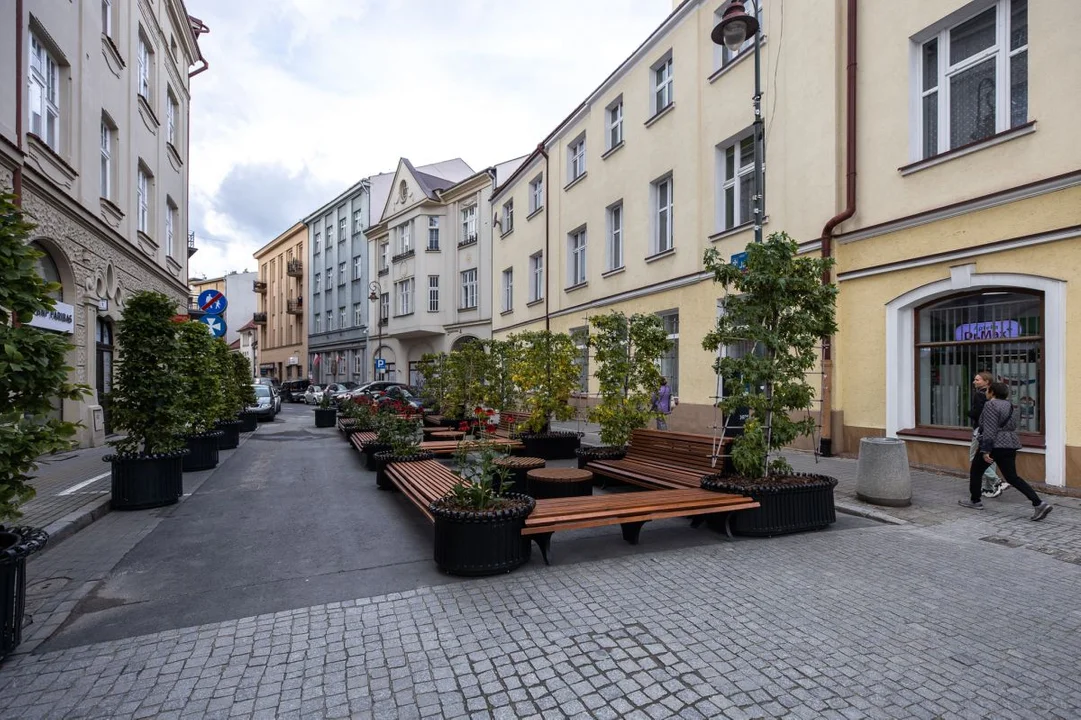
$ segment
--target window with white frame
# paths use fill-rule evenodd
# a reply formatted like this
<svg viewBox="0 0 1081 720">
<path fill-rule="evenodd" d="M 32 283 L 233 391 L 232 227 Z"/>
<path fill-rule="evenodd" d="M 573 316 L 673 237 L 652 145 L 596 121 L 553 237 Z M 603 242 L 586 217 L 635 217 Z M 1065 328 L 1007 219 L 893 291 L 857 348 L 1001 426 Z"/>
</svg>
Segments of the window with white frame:
<svg viewBox="0 0 1081 720">
<path fill-rule="evenodd" d="M 345 241 L 348 236 L 347 220 L 344 216 L 339 219 L 339 228 L 338 242 L 341 243 Z"/>
<path fill-rule="evenodd" d="M 165 225 L 165 252 L 168 257 L 174 257 L 175 245 L 174 240 L 178 225 L 179 220 L 177 207 L 174 203 L 171 198 L 167 197 L 166 202 Z"/>
<path fill-rule="evenodd" d="M 607 208 L 606 270 L 610 271 L 622 268 L 624 264 L 623 241 L 623 203 L 621 201 Z"/>
<path fill-rule="evenodd" d="M 167 143 L 175 147 L 177 142 L 178 104 L 170 88 L 167 92 L 167 105 L 166 120 L 167 130 L 166 137 Z"/>
<path fill-rule="evenodd" d="M 531 215 L 535 212 L 544 207 L 544 183 L 543 174 L 538 176 L 529 183 L 529 211 Z"/>
<path fill-rule="evenodd" d="M 622 144 L 623 140 L 623 98 L 621 94 L 615 101 L 606 108 L 606 129 L 607 149 L 610 150 Z"/>
<path fill-rule="evenodd" d="M 106 37 L 113 38 L 113 13 L 112 0 L 101 0 L 102 26 L 102 32 Z"/>
<path fill-rule="evenodd" d="M 752 133 L 747 135 L 717 149 L 718 172 L 720 187 L 720 197 L 718 201 L 718 231 L 728 230 L 753 221 L 754 195 L 754 138 Z M 765 167 L 763 162 L 762 178 L 764 183 Z M 763 194 L 762 211 L 764 216 L 764 191 Z"/>
<path fill-rule="evenodd" d="M 662 357 L 660 361 L 660 372 L 667 380 L 673 396 L 678 396 L 679 392 L 679 316 L 678 309 L 659 313 L 667 338 L 671 343 L 671 347 Z"/>
<path fill-rule="evenodd" d="M 460 309 L 472 309 L 477 307 L 477 270 L 475 268 L 461 272 L 461 300 Z"/>
<path fill-rule="evenodd" d="M 338 267 L 338 285 L 344 285 L 346 281 L 346 277 L 347 263 L 341 262 Z"/>
<path fill-rule="evenodd" d="M 364 358 L 362 354 L 356 353 L 358 354 L 354 354 L 354 368 L 353 372 L 355 376 L 356 375 L 363 376 L 364 372 Z M 357 325 L 361 324 L 358 321 Z"/>
<path fill-rule="evenodd" d="M 428 312 L 434 313 L 439 312 L 440 306 L 440 302 L 439 298 L 440 292 L 440 275 L 429 275 L 428 280 Z"/>
<path fill-rule="evenodd" d="M 389 318 L 390 310 L 390 293 L 382 293 L 380 296 L 380 315 L 381 321 L 385 321 Z"/>
<path fill-rule="evenodd" d="M 440 218 L 437 216 L 429 216 L 428 221 L 428 239 L 427 250 L 432 251 L 438 251 L 440 246 Z"/>
<path fill-rule="evenodd" d="M 513 268 L 508 268 L 502 271 L 502 312 L 508 312 L 513 310 Z"/>
<path fill-rule="evenodd" d="M 477 227 L 476 223 L 477 213 L 477 205 L 472 205 L 462 209 L 461 214 L 462 236 L 461 243 L 469 243 L 477 240 Z"/>
<path fill-rule="evenodd" d="M 653 200 L 653 224 L 652 253 L 656 254 L 665 252 L 673 249 L 673 194 L 674 190 L 672 176 L 670 175 L 653 183 L 651 187 L 651 193 Z"/>
<path fill-rule="evenodd" d="M 530 288 L 529 295 L 530 302 L 541 300 L 544 296 L 544 258 L 543 253 L 537 253 L 529 257 L 529 269 L 530 273 L 529 284 Z"/>
<path fill-rule="evenodd" d="M 316 333 L 322 332 L 322 318 L 320 314 L 316 311 L 314 319 L 314 325 L 315 325 L 314 329 Z"/>
<path fill-rule="evenodd" d="M 586 248 L 587 240 L 586 231 L 584 227 L 569 234 L 568 239 L 568 278 L 570 287 L 576 286 L 586 282 Z"/>
<path fill-rule="evenodd" d="M 657 114 L 673 103 L 673 62 L 670 50 L 666 56 L 652 67 L 652 105 L 651 109 L 653 114 Z"/>
<path fill-rule="evenodd" d="M 411 230 L 411 221 L 398 226 L 396 229 L 398 239 L 397 254 L 402 254 L 408 252 L 412 249 Z"/>
<path fill-rule="evenodd" d="M 360 327 L 363 323 L 363 318 L 362 303 L 353 303 L 353 323 L 355 327 Z"/>
<path fill-rule="evenodd" d="M 715 46 L 715 70 L 726 66 L 736 59 L 742 56 L 744 52 L 752 48 L 754 43 L 754 35 L 748 37 L 736 52 L 731 52 L 723 43 Z M 758 20 L 760 28 L 764 28 L 763 0 L 753 0 L 753 3 L 746 4 L 745 10 L 749 14 L 754 14 Z M 721 20 L 730 3 L 726 2 L 715 12 L 713 26 L 715 27 Z"/>
<path fill-rule="evenodd" d="M 1027 0 L 995 0 L 981 3 L 978 12 L 948 21 L 919 35 L 917 89 L 919 119 L 916 147 L 919 158 L 926 158 L 977 142 L 1028 122 L 1028 43 Z"/>
<path fill-rule="evenodd" d="M 330 331 L 334 329 L 333 322 L 333 313 L 330 309 L 325 312 L 325 317 L 326 331 Z"/>
<path fill-rule="evenodd" d="M 113 154 L 115 146 L 116 132 L 108 117 L 103 113 L 100 129 L 100 187 L 101 197 L 112 200 L 114 196 L 115 174 L 113 159 Z"/>
<path fill-rule="evenodd" d="M 505 234 L 510 233 L 514 228 L 514 203 L 512 198 L 503 204 L 502 209 L 502 233 Z"/>
<path fill-rule="evenodd" d="M 380 270 L 387 270 L 389 267 L 389 241 L 387 241 L 380 244 Z"/>
<path fill-rule="evenodd" d="M 353 212 L 353 232 L 354 234 L 362 232 L 363 228 L 362 213 L 359 209 Z"/>
<path fill-rule="evenodd" d="M 314 235 L 313 246 L 313 254 L 319 254 L 321 251 L 321 234 L 319 231 L 315 231 Z"/>
<path fill-rule="evenodd" d="M 151 205 L 152 177 L 149 172 L 140 162 L 137 173 L 137 231 L 150 235 L 151 219 Z"/>
<path fill-rule="evenodd" d="M 324 222 L 325 233 L 328 252 L 329 252 L 331 246 L 334 242 L 334 224 L 332 215 L 326 215 Z"/>
<path fill-rule="evenodd" d="M 347 322 L 347 318 L 346 307 L 343 306 L 339 308 L 339 328 L 342 329 L 348 327 Z"/>
<path fill-rule="evenodd" d="M 138 93 L 152 107 L 153 89 L 152 85 L 154 65 L 154 55 L 151 44 L 140 27 L 137 58 L 138 86 Z"/>
<path fill-rule="evenodd" d="M 36 35 L 30 32 L 30 71 L 28 75 L 28 91 L 30 131 L 41 139 L 49 147 L 56 152 L 60 152 L 60 84 L 59 65 L 55 58 Z"/>
<path fill-rule="evenodd" d="M 313 292 L 317 293 L 321 292 L 322 286 L 322 273 L 315 273 L 314 279 Z"/>
<path fill-rule="evenodd" d="M 362 256 L 357 256 L 353 258 L 352 276 L 352 280 L 357 280 L 361 279 L 363 270 Z"/>
<path fill-rule="evenodd" d="M 568 182 L 572 182 L 583 176 L 586 171 L 586 138 L 584 132 L 580 137 L 573 141 L 568 147 Z"/>
<path fill-rule="evenodd" d="M 413 313 L 413 300 L 414 282 L 413 277 L 405 280 L 395 283 L 397 302 L 397 315 L 408 315 Z"/>
</svg>

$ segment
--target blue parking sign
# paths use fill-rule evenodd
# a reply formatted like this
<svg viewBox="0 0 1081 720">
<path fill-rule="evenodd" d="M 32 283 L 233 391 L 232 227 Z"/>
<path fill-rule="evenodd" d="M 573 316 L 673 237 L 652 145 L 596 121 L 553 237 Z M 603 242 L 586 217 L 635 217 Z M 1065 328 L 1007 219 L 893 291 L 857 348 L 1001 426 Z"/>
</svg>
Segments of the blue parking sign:
<svg viewBox="0 0 1081 720">
<path fill-rule="evenodd" d="M 385 371 L 387 364 L 385 358 L 377 358 L 375 361 L 375 369 L 381 371 Z"/>
</svg>

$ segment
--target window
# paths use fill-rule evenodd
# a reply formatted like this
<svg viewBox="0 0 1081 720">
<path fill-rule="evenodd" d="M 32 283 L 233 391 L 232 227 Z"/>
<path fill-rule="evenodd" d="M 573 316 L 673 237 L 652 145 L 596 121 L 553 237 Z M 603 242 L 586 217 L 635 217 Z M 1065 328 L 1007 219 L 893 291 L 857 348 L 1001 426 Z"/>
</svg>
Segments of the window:
<svg viewBox="0 0 1081 720">
<path fill-rule="evenodd" d="M 672 344 L 671 349 L 660 359 L 660 372 L 667 380 L 673 396 L 678 396 L 679 392 L 679 315 L 677 310 L 664 313 L 660 313 L 661 320 L 668 339 Z"/>
<path fill-rule="evenodd" d="M 512 232 L 514 228 L 514 208 L 513 199 L 511 199 L 502 205 L 502 233 L 505 234 Z"/>
<path fill-rule="evenodd" d="M 586 171 L 586 140 L 584 134 L 572 142 L 568 148 L 568 165 L 569 173 L 568 182 L 572 182 L 583 176 Z"/>
<path fill-rule="evenodd" d="M 313 250 L 313 254 L 319 254 L 321 251 L 321 234 L 318 230 L 314 233 Z"/>
<path fill-rule="evenodd" d="M 314 329 L 316 333 L 322 332 L 322 320 L 321 315 L 317 312 L 315 314 L 314 321 L 315 327 Z"/>
<path fill-rule="evenodd" d="M 413 286 L 414 282 L 411 278 L 395 283 L 397 294 L 397 315 L 408 315 L 413 313 Z"/>
<path fill-rule="evenodd" d="M 670 176 L 652 183 L 652 189 L 654 213 L 653 254 L 662 253 L 673 249 L 673 184 L 672 177 Z"/>
<path fill-rule="evenodd" d="M 569 286 L 573 287 L 586 282 L 586 229 L 582 228 L 569 234 L 568 239 L 568 270 Z"/>
<path fill-rule="evenodd" d="M 313 292 L 317 293 L 321 292 L 321 285 L 322 277 L 321 273 L 316 273 L 314 277 L 314 288 Z"/>
<path fill-rule="evenodd" d="M 607 149 L 612 149 L 619 146 L 623 141 L 623 100 L 622 95 L 606 109 Z"/>
<path fill-rule="evenodd" d="M 389 267 L 389 241 L 387 241 L 380 244 L 380 270 L 387 270 Z"/>
<path fill-rule="evenodd" d="M 333 314 L 331 310 L 327 310 L 325 313 L 326 325 L 326 330 L 329 331 L 333 330 Z"/>
<path fill-rule="evenodd" d="M 735 53 L 730 52 L 723 44 L 715 45 L 715 68 L 719 69 L 726 66 L 739 57 L 746 51 L 752 48 L 754 43 L 754 37 L 750 35 Z M 753 4 L 745 4 L 745 10 L 749 13 L 755 13 L 760 28 L 764 28 L 764 15 L 762 9 L 764 0 L 755 0 Z M 716 11 L 712 27 L 716 26 L 722 19 L 725 11 L 730 3 L 727 3 Z"/>
<path fill-rule="evenodd" d="M 588 394 L 589 390 L 589 357 L 588 334 L 588 327 L 579 327 L 571 329 L 569 333 L 574 343 L 577 353 L 574 363 L 578 368 L 579 372 L 578 387 L 578 393 L 584 395 Z"/>
<path fill-rule="evenodd" d="M 754 138 L 751 133 L 726 146 L 718 147 L 718 172 L 721 190 L 721 196 L 718 202 L 718 231 L 728 230 L 753 221 L 754 217 L 753 209 L 755 189 L 754 166 Z M 764 192 L 763 194 L 762 212 L 764 213 Z M 764 183 L 764 164 L 763 166 L 763 185 Z"/>
<path fill-rule="evenodd" d="M 535 212 L 544 207 L 544 184 L 543 175 L 538 175 L 529 185 L 530 198 L 529 205 L 529 211 L 531 215 Z"/>
<path fill-rule="evenodd" d="M 657 114 L 673 103 L 673 79 L 672 75 L 673 65 L 670 51 L 666 58 L 662 60 L 652 67 L 652 77 L 653 81 L 652 94 L 652 113 Z"/>
<path fill-rule="evenodd" d="M 101 197 L 112 200 L 115 182 L 114 168 L 112 157 L 115 144 L 116 131 L 107 117 L 103 113 L 100 129 L 100 187 Z"/>
<path fill-rule="evenodd" d="M 477 269 L 471 269 L 461 272 L 461 309 L 472 309 L 477 307 Z"/>
<path fill-rule="evenodd" d="M 430 216 L 428 219 L 428 231 L 429 229 L 427 249 L 430 251 L 438 251 L 440 240 L 439 236 L 440 224 L 440 218 L 437 216 Z"/>
<path fill-rule="evenodd" d="M 56 152 L 60 152 L 60 89 L 59 66 L 52 54 L 48 51 L 36 35 L 30 33 L 30 71 L 28 76 L 30 131 L 41 139 L 49 147 Z"/>
<path fill-rule="evenodd" d="M 353 324 L 355 327 L 359 327 L 363 325 L 362 307 L 362 303 L 353 303 Z"/>
<path fill-rule="evenodd" d="M 462 232 L 462 238 L 461 242 L 466 243 L 477 241 L 476 216 L 477 209 L 476 205 L 472 205 L 461 210 Z"/>
<path fill-rule="evenodd" d="M 140 30 L 138 49 L 138 93 L 149 104 L 151 103 L 152 95 L 153 52 L 150 43 L 143 34 L 141 28 Z"/>
<path fill-rule="evenodd" d="M 924 426 L 967 427 L 973 376 L 979 371 L 987 371 L 1010 388 L 1010 401 L 1017 407 L 1019 431 L 1043 432 L 1043 295 L 1000 290 L 952 297 L 924 306 L 916 311 L 916 401 L 918 424 Z"/>
<path fill-rule="evenodd" d="M 175 248 L 174 245 L 175 232 L 178 226 L 178 209 L 171 199 L 167 197 L 166 202 L 165 225 L 165 251 L 167 256 L 173 257 Z"/>
<path fill-rule="evenodd" d="M 389 318 L 390 310 L 390 293 L 382 293 L 380 296 L 380 316 L 381 322 L 385 322 Z"/>
<path fill-rule="evenodd" d="M 412 249 L 411 234 L 411 223 L 407 222 L 397 227 L 398 243 L 398 254 L 406 253 Z"/>
<path fill-rule="evenodd" d="M 343 329 L 348 327 L 347 320 L 346 307 L 343 306 L 339 308 L 339 328 Z"/>
<path fill-rule="evenodd" d="M 150 195 L 152 188 L 152 179 L 150 173 L 140 164 L 137 173 L 137 206 L 138 210 L 137 223 L 137 231 L 150 235 L 151 218 L 150 213 L 151 204 Z"/>
<path fill-rule="evenodd" d="M 362 232 L 363 228 L 362 213 L 359 209 L 353 212 L 353 232 L 354 234 Z"/>
<path fill-rule="evenodd" d="M 339 229 L 338 242 L 340 243 L 344 242 L 347 238 L 348 234 L 347 224 L 347 220 L 344 216 L 339 219 Z"/>
<path fill-rule="evenodd" d="M 344 285 L 346 281 L 346 275 L 347 263 L 343 262 L 338 265 L 338 285 Z"/>
<path fill-rule="evenodd" d="M 363 269 L 362 258 L 361 256 L 357 256 L 353 258 L 353 262 L 352 279 L 357 280 L 361 279 Z"/>
<path fill-rule="evenodd" d="M 327 215 L 324 220 L 324 225 L 327 247 L 329 252 L 330 247 L 334 242 L 334 224 L 332 215 Z"/>
<path fill-rule="evenodd" d="M 362 376 L 364 372 L 364 360 L 363 355 L 358 353 L 354 355 L 354 375 Z M 357 324 L 359 325 L 359 321 Z"/>
<path fill-rule="evenodd" d="M 439 312 L 439 295 L 440 275 L 429 275 L 428 280 L 428 312 Z"/>
<path fill-rule="evenodd" d="M 607 232 L 606 255 L 606 266 L 608 271 L 622 268 L 624 264 L 623 255 L 623 205 L 621 201 L 607 208 Z"/>
<path fill-rule="evenodd" d="M 107 37 L 112 38 L 113 32 L 113 15 L 112 0 L 101 0 L 102 26 L 102 33 Z"/>
<path fill-rule="evenodd" d="M 529 296 L 530 302 L 541 300 L 544 296 L 544 257 L 542 253 L 538 253 L 531 256 L 529 261 L 530 275 L 530 289 Z"/>
<path fill-rule="evenodd" d="M 178 104 L 173 95 L 171 89 L 167 93 L 167 111 L 166 115 L 167 123 L 167 133 L 166 135 L 167 143 L 175 147 L 176 145 L 178 110 Z"/>
<path fill-rule="evenodd" d="M 919 70 L 916 76 L 919 119 L 917 147 L 919 157 L 926 158 L 982 140 L 1028 122 L 1027 51 L 1028 47 L 1027 0 L 995 0 L 989 7 L 959 23 L 934 29 L 931 34 L 924 33 L 918 46 Z"/>
<path fill-rule="evenodd" d="M 513 268 L 506 268 L 502 273 L 502 312 L 508 312 L 513 310 Z"/>
</svg>

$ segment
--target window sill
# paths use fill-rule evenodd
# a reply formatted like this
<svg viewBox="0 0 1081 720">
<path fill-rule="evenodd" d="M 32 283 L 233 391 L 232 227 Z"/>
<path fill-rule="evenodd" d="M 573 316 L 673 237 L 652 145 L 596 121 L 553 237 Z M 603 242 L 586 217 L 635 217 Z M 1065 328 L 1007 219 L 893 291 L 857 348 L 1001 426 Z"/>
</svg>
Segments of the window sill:
<svg viewBox="0 0 1081 720">
<path fill-rule="evenodd" d="M 155 132 L 160 127 L 160 123 L 153 109 L 150 105 L 148 100 L 141 94 L 137 96 L 137 102 L 140 114 L 145 124 L 151 132 Z"/>
<path fill-rule="evenodd" d="M 384 276 L 388 274 L 389 274 L 389 268 L 383 268 L 378 271 L 377 275 L 380 276 Z"/>
<path fill-rule="evenodd" d="M 725 75 L 744 60 L 749 57 L 753 57 L 755 47 L 751 46 L 730 60 L 711 74 L 707 80 L 711 84 Z M 767 36 L 762 35 L 759 40 L 760 46 L 764 46 L 768 40 Z"/>
<path fill-rule="evenodd" d="M 530 301 L 526 303 L 526 308 L 532 307 L 544 302 L 544 298 L 542 297 Z"/>
<path fill-rule="evenodd" d="M 107 198 L 102 197 L 100 200 L 100 206 L 103 216 L 112 227 L 118 228 L 125 214 L 117 205 Z"/>
<path fill-rule="evenodd" d="M 460 307 L 458 308 L 458 312 L 463 312 L 474 311 L 478 309 L 478 305 L 472 305 L 474 306 Z"/>
<path fill-rule="evenodd" d="M 478 240 L 477 238 L 472 238 L 459 242 L 457 246 L 458 248 L 462 248 L 471 246 L 477 244 Z"/>
<path fill-rule="evenodd" d="M 608 278 L 621 273 L 625 272 L 626 267 L 621 265 L 620 267 L 614 268 L 603 273 L 601 275 L 602 278 Z"/>
<path fill-rule="evenodd" d="M 142 231 L 137 231 L 136 237 L 140 250 L 150 256 L 156 255 L 158 248 L 158 244 L 146 233 Z"/>
<path fill-rule="evenodd" d="M 30 151 L 30 157 L 41 161 L 46 170 L 52 170 L 51 177 L 67 189 L 71 189 L 75 180 L 80 175 L 63 157 L 36 134 L 28 132 L 26 136 Z"/>
<path fill-rule="evenodd" d="M 567 287 L 563 289 L 565 293 L 569 293 L 577 291 L 586 288 L 588 285 L 588 281 L 584 281 Z"/>
<path fill-rule="evenodd" d="M 409 317 L 415 314 L 413 313 L 415 312 L 408 312 L 410 313 L 398 314 L 394 315 L 393 317 L 397 319 L 398 318 L 402 318 Z"/>
<path fill-rule="evenodd" d="M 512 227 L 506 231 L 501 233 L 500 238 L 501 239 L 505 238 L 510 235 L 514 232 L 514 228 Z"/>
<path fill-rule="evenodd" d="M 543 205 L 535 209 L 528 215 L 526 217 L 527 222 L 532 219 L 538 215 L 545 209 Z"/>
<path fill-rule="evenodd" d="M 897 437 L 909 436 L 917 440 L 921 438 L 957 441 L 968 445 L 972 438 L 972 430 L 967 428 L 917 427 L 897 431 Z M 1044 449 L 1046 445 L 1045 435 L 1030 433 L 1017 433 L 1022 444 L 1022 449 Z"/>
<path fill-rule="evenodd" d="M 501 311 L 500 316 L 505 316 L 513 314 L 514 310 L 515 309 L 511 308 L 506 310 Z"/>
<path fill-rule="evenodd" d="M 587 170 L 564 186 L 563 190 L 566 191 L 575 186 L 584 180 L 587 176 L 588 173 Z"/>
<path fill-rule="evenodd" d="M 397 263 L 409 258 L 413 257 L 415 254 L 415 250 L 411 249 L 393 256 L 392 259 L 392 263 Z"/>
<path fill-rule="evenodd" d="M 621 140 L 619 143 L 613 146 L 606 151 L 601 157 L 602 160 L 605 160 L 612 155 L 624 147 L 625 141 Z"/>
<path fill-rule="evenodd" d="M 651 117 L 644 122 L 644 126 L 648 128 L 651 126 L 674 109 L 675 105 L 674 100 L 657 112 Z"/>
<path fill-rule="evenodd" d="M 675 252 L 675 248 L 674 247 L 667 250 L 646 257 L 645 260 L 646 263 L 650 263 L 669 257 L 673 256 Z"/>
<path fill-rule="evenodd" d="M 898 172 L 904 177 L 920 171 L 1009 141 L 1035 132 L 1036 120 L 1030 122 L 994 135 L 979 141 L 958 147 L 949 151 L 898 168 Z"/>
<path fill-rule="evenodd" d="M 748 230 L 753 230 L 754 226 L 753 221 L 749 221 L 729 229 L 710 235 L 707 239 L 711 242 L 716 242 L 742 233 Z M 762 223 L 763 228 L 767 225 L 769 220 L 767 215 Z"/>
<path fill-rule="evenodd" d="M 113 73 L 119 77 L 126 64 L 121 55 L 118 48 L 112 38 L 102 32 L 102 46 L 103 54 L 108 62 Z"/>
<path fill-rule="evenodd" d="M 425 252 L 430 253 L 435 253 L 440 252 L 440 248 L 438 247 L 432 248 L 434 247 L 428 247 Z"/>
<path fill-rule="evenodd" d="M 177 170 L 184 165 L 182 158 L 181 158 L 177 149 L 171 142 L 167 142 L 166 147 L 171 160 L 176 164 Z"/>
</svg>

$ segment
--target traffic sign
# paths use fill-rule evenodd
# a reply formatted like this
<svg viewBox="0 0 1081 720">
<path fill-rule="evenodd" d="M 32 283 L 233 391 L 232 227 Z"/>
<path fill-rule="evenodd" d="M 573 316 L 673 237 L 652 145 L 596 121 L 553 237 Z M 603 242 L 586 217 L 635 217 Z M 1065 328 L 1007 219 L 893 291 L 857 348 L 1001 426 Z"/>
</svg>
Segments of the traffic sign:
<svg viewBox="0 0 1081 720">
<path fill-rule="evenodd" d="M 218 290 L 209 289 L 201 292 L 197 301 L 200 308 L 209 315 L 220 315 L 225 312 L 228 304 L 226 297 Z"/>
<path fill-rule="evenodd" d="M 385 371 L 387 364 L 385 358 L 377 358 L 375 361 L 375 369 L 379 371 Z"/>
<path fill-rule="evenodd" d="M 747 252 L 742 252 L 731 255 L 730 264 L 741 270 L 746 270 L 747 258 Z"/>
<path fill-rule="evenodd" d="M 218 338 L 223 337 L 226 333 L 227 328 L 225 320 L 219 316 L 215 315 L 207 315 L 198 319 L 198 321 L 208 326 L 213 337 Z"/>
</svg>

